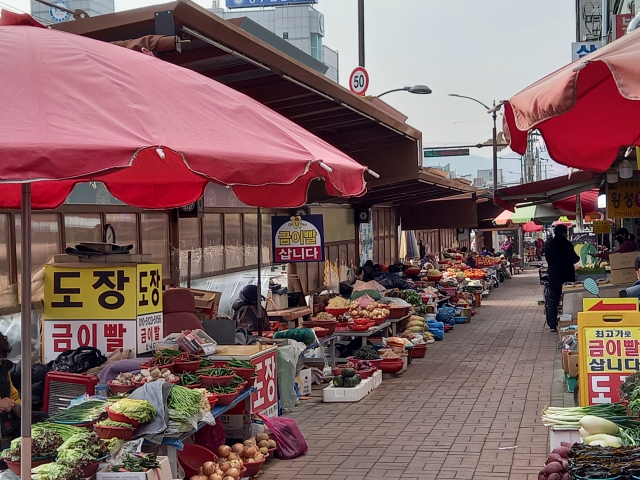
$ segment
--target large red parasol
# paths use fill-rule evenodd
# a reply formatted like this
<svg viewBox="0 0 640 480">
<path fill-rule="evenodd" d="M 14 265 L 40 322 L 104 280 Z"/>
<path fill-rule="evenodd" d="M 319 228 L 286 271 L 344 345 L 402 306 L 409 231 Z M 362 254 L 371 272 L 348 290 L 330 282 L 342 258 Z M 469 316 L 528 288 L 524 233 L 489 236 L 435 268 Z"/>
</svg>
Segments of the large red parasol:
<svg viewBox="0 0 640 480">
<path fill-rule="evenodd" d="M 505 106 L 504 127 L 505 135 L 514 151 L 524 155 L 527 147 L 527 132 L 537 129 L 541 132 L 550 155 L 555 161 L 568 166 L 596 172 L 606 171 L 616 158 L 621 147 L 626 147 L 637 144 L 640 139 L 640 128 L 637 123 L 640 113 L 640 31 L 635 31 L 558 70 L 521 91 L 510 99 Z"/>
<path fill-rule="evenodd" d="M 598 203 L 599 189 L 591 189 L 591 190 L 580 193 L 580 199 L 583 214 L 598 213 Z M 566 198 L 553 202 L 554 208 L 569 212 L 576 212 L 576 195 L 573 195 Z"/>
<path fill-rule="evenodd" d="M 28 16 L 17 16 L 3 10 L 0 22 L 0 114 L 4 120 L 0 135 L 0 208 L 22 208 L 22 280 L 31 278 L 31 208 L 55 208 L 61 204 L 77 182 L 104 181 L 111 194 L 128 204 L 145 208 L 170 208 L 196 202 L 210 181 L 231 187 L 243 203 L 260 207 L 296 207 L 305 203 L 310 182 L 322 178 L 329 195 L 347 197 L 364 195 L 366 186 L 363 176 L 366 168 L 294 123 L 248 97 L 206 77 L 145 54 L 75 35 L 44 28 Z M 22 367 L 22 451 L 21 478 L 30 478 L 31 369 L 27 360 Z M 22 357 L 29 360 L 31 316 L 30 308 L 21 308 Z M 22 299 L 31 299 L 31 282 L 22 281 Z"/>
<path fill-rule="evenodd" d="M 0 27 L 0 112 L 5 121 L 0 132 L 0 184 L 0 208 L 17 208 L 20 203 L 18 183 L 32 182 L 33 208 L 55 208 L 61 204 L 77 182 L 92 180 L 103 181 L 113 195 L 129 205 L 147 208 L 163 208 L 180 206 L 197 201 L 209 181 L 231 186 L 243 203 L 263 207 L 295 207 L 305 204 L 309 185 L 316 178 L 324 179 L 326 190 L 332 196 L 350 197 L 362 195 L 367 190 L 363 175 L 366 168 L 301 127 L 247 96 L 197 73 L 144 54 L 88 38 L 45 28 L 12 25 Z"/>
</svg>

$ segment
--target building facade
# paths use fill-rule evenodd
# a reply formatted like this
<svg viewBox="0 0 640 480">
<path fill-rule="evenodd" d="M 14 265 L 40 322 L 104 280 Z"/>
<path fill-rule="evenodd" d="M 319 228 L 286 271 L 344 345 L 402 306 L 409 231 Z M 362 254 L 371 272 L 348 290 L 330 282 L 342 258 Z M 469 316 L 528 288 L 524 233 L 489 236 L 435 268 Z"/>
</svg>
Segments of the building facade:
<svg viewBox="0 0 640 480">
<path fill-rule="evenodd" d="M 227 20 L 235 18 L 247 17 L 304 52 L 328 67 L 325 76 L 336 82 L 339 82 L 338 53 L 323 44 L 324 32 L 324 15 L 313 8 L 312 4 L 292 5 L 286 5 L 247 10 L 243 8 L 228 10 L 221 9 L 219 1 L 214 0 L 211 12 Z"/>
<path fill-rule="evenodd" d="M 115 13 L 114 0 L 53 0 L 49 2 L 60 6 L 68 10 L 81 10 L 87 13 L 89 17 L 94 17 L 99 15 Z M 35 0 L 30 1 L 31 14 L 34 18 L 42 23 L 49 25 L 73 20 L 73 16 L 69 13 L 43 4 Z"/>
<path fill-rule="evenodd" d="M 488 185 L 493 185 L 493 169 L 487 169 L 485 170 L 477 170 L 477 176 L 474 181 L 474 185 L 480 187 Z M 497 182 L 499 186 L 504 184 L 502 169 L 497 169 Z"/>
</svg>

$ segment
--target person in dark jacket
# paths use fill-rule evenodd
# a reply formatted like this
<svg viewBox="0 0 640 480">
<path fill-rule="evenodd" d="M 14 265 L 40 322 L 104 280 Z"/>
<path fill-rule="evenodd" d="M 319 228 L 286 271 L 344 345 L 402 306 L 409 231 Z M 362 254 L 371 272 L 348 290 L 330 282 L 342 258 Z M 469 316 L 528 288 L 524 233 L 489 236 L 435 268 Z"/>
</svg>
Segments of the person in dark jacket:
<svg viewBox="0 0 640 480">
<path fill-rule="evenodd" d="M 371 260 L 367 260 L 362 268 L 361 266 L 359 273 L 362 277 L 362 282 L 368 282 L 372 280 L 375 280 L 380 273 Z"/>
<path fill-rule="evenodd" d="M 619 248 L 610 253 L 628 253 L 638 251 L 638 247 L 634 236 L 625 228 L 619 228 L 615 233 L 614 239 L 619 243 Z M 609 259 L 610 252 L 604 252 L 599 254 L 591 255 L 593 257 L 597 257 L 608 261 Z"/>
<path fill-rule="evenodd" d="M 257 285 L 246 285 L 241 291 L 237 300 L 233 303 L 232 308 L 234 312 L 233 318 L 238 326 L 246 330 L 250 333 L 259 330 L 259 325 L 262 324 L 262 331 L 269 331 L 271 330 L 268 316 L 265 309 L 261 309 L 261 317 L 259 320 L 257 311 L 258 293 Z"/>
<path fill-rule="evenodd" d="M 546 299 L 547 305 L 547 322 L 552 332 L 557 332 L 558 314 L 558 308 L 562 293 L 562 284 L 569 282 L 575 282 L 575 271 L 574 264 L 580 261 L 580 257 L 576 254 L 573 246 L 567 238 L 568 230 L 565 225 L 557 225 L 554 230 L 554 237 L 545 246 L 545 254 L 548 266 L 548 298 Z"/>
</svg>

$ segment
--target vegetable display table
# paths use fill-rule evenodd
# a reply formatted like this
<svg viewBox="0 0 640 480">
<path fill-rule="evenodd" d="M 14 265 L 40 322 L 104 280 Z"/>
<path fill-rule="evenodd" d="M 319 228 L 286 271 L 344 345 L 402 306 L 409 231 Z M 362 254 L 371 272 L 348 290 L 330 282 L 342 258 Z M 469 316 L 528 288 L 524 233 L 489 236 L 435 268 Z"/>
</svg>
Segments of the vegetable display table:
<svg viewBox="0 0 640 480">
<path fill-rule="evenodd" d="M 360 332 L 351 331 L 345 332 L 339 332 L 339 335 L 343 336 L 358 337 L 362 337 L 362 346 L 366 346 L 367 338 L 374 334 L 384 330 L 391 325 L 390 321 L 388 320 L 380 325 L 372 327 L 366 331 Z"/>
<path fill-rule="evenodd" d="M 259 412 L 266 416 L 278 416 L 277 376 L 276 357 L 277 346 L 273 345 L 230 345 L 226 353 L 212 355 L 210 358 L 216 362 L 221 361 L 228 361 L 234 358 L 240 360 L 244 360 L 256 366 L 256 371 L 257 377 L 254 384 L 256 390 L 252 396 L 252 411 Z M 229 415 L 238 415 L 241 409 L 230 411 Z"/>
</svg>

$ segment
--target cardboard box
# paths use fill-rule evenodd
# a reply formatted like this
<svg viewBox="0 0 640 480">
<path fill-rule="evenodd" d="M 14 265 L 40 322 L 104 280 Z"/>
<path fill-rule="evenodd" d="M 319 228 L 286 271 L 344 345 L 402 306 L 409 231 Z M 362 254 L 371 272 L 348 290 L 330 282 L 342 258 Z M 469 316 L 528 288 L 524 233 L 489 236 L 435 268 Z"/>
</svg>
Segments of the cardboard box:
<svg viewBox="0 0 640 480">
<path fill-rule="evenodd" d="M 159 455 L 158 460 L 160 464 L 160 468 L 156 470 L 148 470 L 145 472 L 112 472 L 108 471 L 108 467 L 101 470 L 96 473 L 96 480 L 173 480 L 171 469 L 168 457 Z"/>
<path fill-rule="evenodd" d="M 635 260 L 640 254 L 637 250 L 636 252 L 622 253 L 616 253 L 610 254 L 609 260 L 611 269 L 613 270 L 628 269 L 634 269 Z"/>
<path fill-rule="evenodd" d="M 570 352 L 567 359 L 568 365 L 568 372 L 567 372 L 570 377 L 575 378 L 578 376 L 579 370 L 578 352 Z"/>
<path fill-rule="evenodd" d="M 629 287 L 638 280 L 636 270 L 633 268 L 627 268 L 623 269 L 611 270 L 611 283 L 614 285 L 623 285 Z"/>
<path fill-rule="evenodd" d="M 568 373 L 569 369 L 568 364 L 569 366 L 569 359 L 568 361 L 569 353 L 565 351 L 562 351 L 562 367 L 564 372 L 567 373 Z"/>
<path fill-rule="evenodd" d="M 217 314 L 220 301 L 221 292 L 194 289 L 190 289 L 190 290 L 194 296 L 196 308 L 205 310 L 209 310 L 213 309 L 213 313 Z"/>
</svg>

